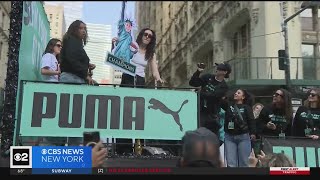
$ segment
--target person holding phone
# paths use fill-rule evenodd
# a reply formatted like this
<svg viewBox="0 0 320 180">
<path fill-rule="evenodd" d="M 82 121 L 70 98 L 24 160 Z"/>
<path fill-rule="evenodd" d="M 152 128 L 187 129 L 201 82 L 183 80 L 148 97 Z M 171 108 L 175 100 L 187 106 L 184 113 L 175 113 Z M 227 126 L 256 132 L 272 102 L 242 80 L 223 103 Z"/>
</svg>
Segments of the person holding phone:
<svg viewBox="0 0 320 180">
<path fill-rule="evenodd" d="M 100 139 L 100 132 L 98 131 L 94 131 L 92 132 L 84 132 L 83 135 L 83 145 L 92 147 L 92 167 L 102 167 L 105 162 L 108 152 L 107 150 Z"/>
<path fill-rule="evenodd" d="M 205 69 L 205 63 L 198 63 L 198 68 L 189 81 L 189 85 L 195 87 L 201 87 L 200 94 L 200 126 L 205 127 L 213 132 L 218 135 L 219 129 L 222 127 L 219 123 L 219 116 L 218 114 L 220 110 L 222 98 L 224 97 L 229 88 L 226 82 L 225 83 L 225 78 L 229 78 L 229 74 L 231 73 L 231 67 L 228 63 L 224 62 L 219 64 L 215 63 L 217 68 L 216 69 L 215 74 L 204 74 L 200 76 L 201 72 Z"/>
<path fill-rule="evenodd" d="M 101 141 L 98 142 L 98 143 L 93 146 L 92 151 L 92 167 L 102 167 L 106 160 L 108 153 L 107 149 L 104 147 Z"/>
<path fill-rule="evenodd" d="M 261 136 L 273 136 L 284 137 L 290 135 L 291 135 L 291 125 L 293 114 L 292 104 L 291 99 L 291 93 L 284 89 L 278 89 L 273 95 L 272 103 L 270 105 L 263 107 L 259 115 L 258 122 L 258 134 L 261 134 Z"/>
</svg>

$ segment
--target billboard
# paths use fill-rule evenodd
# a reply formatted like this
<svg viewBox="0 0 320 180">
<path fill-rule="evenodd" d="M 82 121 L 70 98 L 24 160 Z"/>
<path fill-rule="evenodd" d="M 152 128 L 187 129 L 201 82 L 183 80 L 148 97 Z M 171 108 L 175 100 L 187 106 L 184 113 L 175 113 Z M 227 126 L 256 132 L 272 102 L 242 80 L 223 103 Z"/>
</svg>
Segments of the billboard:
<svg viewBox="0 0 320 180">
<path fill-rule="evenodd" d="M 28 82 L 23 83 L 21 118 L 18 120 L 20 129 L 19 133 L 24 136 L 82 137 L 84 131 L 99 131 L 102 137 L 125 138 L 154 139 L 180 140 L 186 131 L 196 129 L 198 122 L 198 97 L 197 93 L 192 91 L 172 90 L 160 90 L 140 88 L 104 87 L 83 85 L 63 84 Z"/>
<path fill-rule="evenodd" d="M 16 99 L 17 105 L 20 100 L 21 96 L 20 90 L 21 86 L 21 80 L 30 80 L 34 81 L 41 80 L 40 68 L 42 55 L 50 38 L 50 26 L 43 5 L 40 1 L 23 1 L 23 14 L 21 35 L 21 39 L 19 51 L 19 66 L 17 98 Z M 16 119 L 19 119 L 19 110 L 20 106 L 16 106 Z M 15 131 L 14 144 L 17 140 L 17 132 L 16 128 Z"/>
<path fill-rule="evenodd" d="M 24 1 L 23 6 L 23 16 L 22 25 L 21 40 L 19 54 L 19 80 L 41 80 L 40 68 L 42 55 L 50 38 L 50 27 L 48 19 L 43 6 L 40 1 Z"/>
<path fill-rule="evenodd" d="M 296 163 L 296 167 L 319 167 L 320 165 L 320 142 L 317 140 L 313 140 L 309 138 L 287 137 L 284 139 L 277 137 L 267 137 L 263 138 L 263 150 L 266 154 L 271 153 L 283 153 L 285 154 Z"/>
</svg>

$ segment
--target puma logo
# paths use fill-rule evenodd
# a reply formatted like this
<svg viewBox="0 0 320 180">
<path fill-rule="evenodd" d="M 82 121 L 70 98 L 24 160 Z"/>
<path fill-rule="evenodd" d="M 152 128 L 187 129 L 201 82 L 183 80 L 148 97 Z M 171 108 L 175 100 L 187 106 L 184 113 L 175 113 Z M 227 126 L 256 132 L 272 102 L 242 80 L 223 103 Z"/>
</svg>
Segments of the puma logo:
<svg viewBox="0 0 320 180">
<path fill-rule="evenodd" d="M 151 98 L 149 102 L 151 105 L 148 106 L 148 109 L 152 109 L 151 108 L 155 110 L 159 110 L 158 109 L 163 112 L 163 113 L 172 115 L 172 116 L 176 123 L 180 128 L 180 131 L 183 131 L 183 128 L 180 122 L 180 118 L 179 114 L 183 106 L 187 103 L 188 103 L 188 100 L 185 100 L 181 105 L 180 109 L 177 111 L 173 111 L 170 109 L 168 107 L 158 100 L 153 98 Z"/>
</svg>

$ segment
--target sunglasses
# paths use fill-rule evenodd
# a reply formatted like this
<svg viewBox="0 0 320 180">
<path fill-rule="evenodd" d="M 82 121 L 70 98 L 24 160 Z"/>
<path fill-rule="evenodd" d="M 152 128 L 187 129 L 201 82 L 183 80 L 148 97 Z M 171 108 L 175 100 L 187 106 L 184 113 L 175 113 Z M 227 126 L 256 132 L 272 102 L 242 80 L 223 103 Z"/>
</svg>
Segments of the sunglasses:
<svg viewBox="0 0 320 180">
<path fill-rule="evenodd" d="M 277 97 L 279 96 L 282 97 L 284 96 L 278 93 L 276 93 L 272 96 Z"/>
<path fill-rule="evenodd" d="M 58 47 L 58 48 L 62 48 L 62 46 L 63 45 L 59 44 L 54 45 Z"/>
<path fill-rule="evenodd" d="M 146 37 L 151 39 L 153 36 L 154 35 L 147 33 L 142 34 Z"/>
<path fill-rule="evenodd" d="M 310 93 L 309 96 L 314 97 L 318 94 L 312 93 Z"/>
</svg>

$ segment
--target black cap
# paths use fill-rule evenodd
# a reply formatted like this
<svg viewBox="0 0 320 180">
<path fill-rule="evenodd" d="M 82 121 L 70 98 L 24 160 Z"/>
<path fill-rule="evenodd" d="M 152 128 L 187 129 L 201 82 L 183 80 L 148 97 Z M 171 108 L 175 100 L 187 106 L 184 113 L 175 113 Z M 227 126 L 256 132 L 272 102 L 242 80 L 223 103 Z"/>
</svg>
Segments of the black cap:
<svg viewBox="0 0 320 180">
<path fill-rule="evenodd" d="M 231 73 L 231 65 L 226 62 L 224 62 L 219 64 L 217 63 L 214 64 L 216 65 L 218 70 L 227 71 L 227 75 L 226 73 L 225 78 L 229 78 L 229 74 Z"/>
<path fill-rule="evenodd" d="M 210 166 L 219 167 L 219 162 L 220 152 L 219 148 L 220 146 L 220 142 L 216 134 L 206 128 L 202 127 L 201 127 L 196 130 L 192 131 L 187 131 L 183 137 L 182 140 L 183 146 L 183 150 L 182 155 L 187 164 L 191 165 L 189 164 L 200 162 L 206 162 Z M 205 147 L 203 151 L 204 152 L 200 152 L 196 149 L 199 144 L 200 142 Z M 210 150 L 211 152 L 209 153 L 206 151 Z"/>
</svg>

